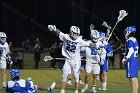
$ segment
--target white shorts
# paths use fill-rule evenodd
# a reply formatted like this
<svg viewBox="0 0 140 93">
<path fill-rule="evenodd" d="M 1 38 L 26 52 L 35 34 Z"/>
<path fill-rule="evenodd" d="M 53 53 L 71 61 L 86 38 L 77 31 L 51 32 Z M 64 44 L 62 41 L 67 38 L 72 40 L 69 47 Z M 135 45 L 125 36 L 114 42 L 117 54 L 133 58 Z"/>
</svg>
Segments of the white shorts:
<svg viewBox="0 0 140 93">
<path fill-rule="evenodd" d="M 6 68 L 6 61 L 2 60 L 0 60 L 0 69 Z"/>
<path fill-rule="evenodd" d="M 71 72 L 79 74 L 80 72 L 81 63 L 80 59 L 73 60 L 67 59 L 66 58 L 65 63 L 62 70 L 64 74 L 65 73 L 70 74 L 73 73 Z"/>
<path fill-rule="evenodd" d="M 97 64 L 93 63 L 95 64 L 90 63 L 86 63 L 86 65 L 85 69 L 87 73 L 91 73 L 92 71 L 92 74 L 99 74 L 100 72 L 100 66 L 97 62 Z"/>
</svg>

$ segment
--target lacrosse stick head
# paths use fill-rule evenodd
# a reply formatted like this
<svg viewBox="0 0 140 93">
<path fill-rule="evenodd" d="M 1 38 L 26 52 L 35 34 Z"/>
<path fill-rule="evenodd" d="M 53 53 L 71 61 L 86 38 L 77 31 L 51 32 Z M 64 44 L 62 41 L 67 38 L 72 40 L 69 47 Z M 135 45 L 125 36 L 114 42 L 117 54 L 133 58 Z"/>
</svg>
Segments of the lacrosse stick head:
<svg viewBox="0 0 140 93">
<path fill-rule="evenodd" d="M 45 63 L 46 62 L 53 59 L 51 56 L 45 56 L 44 59 Z"/>
<path fill-rule="evenodd" d="M 119 13 L 118 21 L 122 21 L 124 17 L 128 15 L 128 13 L 124 10 L 120 10 Z"/>
</svg>

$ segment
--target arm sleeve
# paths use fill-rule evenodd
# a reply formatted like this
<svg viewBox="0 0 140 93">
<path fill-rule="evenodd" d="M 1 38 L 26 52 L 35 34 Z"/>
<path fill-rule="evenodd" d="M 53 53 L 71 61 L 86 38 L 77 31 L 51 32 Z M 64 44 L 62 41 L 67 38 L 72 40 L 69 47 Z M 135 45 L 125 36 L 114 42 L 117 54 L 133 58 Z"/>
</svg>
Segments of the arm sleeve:
<svg viewBox="0 0 140 93">
<path fill-rule="evenodd" d="M 63 41 L 64 41 L 64 38 L 66 34 L 65 34 L 61 32 L 60 31 L 59 36 L 60 40 Z"/>
<path fill-rule="evenodd" d="M 103 47 L 102 52 L 100 56 L 101 60 L 105 60 L 106 56 L 106 51 Z"/>
<path fill-rule="evenodd" d="M 80 43 L 82 47 L 86 47 L 90 46 L 90 42 L 87 42 L 83 40 L 82 39 Z"/>
<path fill-rule="evenodd" d="M 133 45 L 134 45 L 133 41 L 128 41 L 128 53 L 126 57 L 126 58 L 130 58 L 131 56 L 134 52 Z"/>
<path fill-rule="evenodd" d="M 31 87 L 31 86 L 30 82 L 27 80 L 25 81 L 26 85 L 26 87 L 29 91 Z"/>
<path fill-rule="evenodd" d="M 112 48 L 109 43 L 108 45 L 107 43 L 106 48 L 106 52 L 108 53 L 112 51 Z"/>
</svg>

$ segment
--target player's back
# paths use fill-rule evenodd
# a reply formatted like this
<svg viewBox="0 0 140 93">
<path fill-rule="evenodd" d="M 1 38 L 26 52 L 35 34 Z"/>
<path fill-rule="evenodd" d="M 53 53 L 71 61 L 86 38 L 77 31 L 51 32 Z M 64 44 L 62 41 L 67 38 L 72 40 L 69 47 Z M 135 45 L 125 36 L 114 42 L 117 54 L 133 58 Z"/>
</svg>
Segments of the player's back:
<svg viewBox="0 0 140 93">
<path fill-rule="evenodd" d="M 26 80 L 21 79 L 17 81 L 8 81 L 8 83 L 6 91 L 8 91 L 8 93 L 10 92 L 11 93 L 33 93 L 31 92 L 30 91 L 30 83 Z"/>
<path fill-rule="evenodd" d="M 127 40 L 126 41 L 126 56 L 129 50 L 129 48 L 133 48 L 134 52 L 133 53 L 130 57 L 132 59 L 134 59 L 138 57 L 138 53 L 139 45 L 137 40 L 135 39 L 137 38 L 132 37 Z"/>
</svg>

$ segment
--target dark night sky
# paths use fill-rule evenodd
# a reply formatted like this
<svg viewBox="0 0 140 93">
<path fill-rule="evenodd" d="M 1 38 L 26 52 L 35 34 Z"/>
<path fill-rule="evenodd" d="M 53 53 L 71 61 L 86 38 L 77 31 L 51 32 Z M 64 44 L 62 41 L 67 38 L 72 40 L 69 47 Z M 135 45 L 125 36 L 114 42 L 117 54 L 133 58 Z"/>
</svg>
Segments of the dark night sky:
<svg viewBox="0 0 140 93">
<path fill-rule="evenodd" d="M 120 38 L 124 40 L 123 31 L 128 25 L 136 25 L 137 27 L 137 37 L 139 38 L 140 31 L 139 30 L 140 19 L 139 18 L 140 14 L 138 9 L 140 9 L 140 8 L 139 4 L 137 0 L 125 0 L 3 0 L 3 4 L 1 10 L 2 11 L 2 15 L 0 15 L 0 21 L 1 21 L 0 25 L 0 29 L 5 32 L 6 32 L 8 37 L 8 41 L 13 41 L 16 46 L 21 46 L 21 42 L 27 38 L 30 38 L 32 42 L 37 37 L 39 37 L 46 47 L 50 47 L 51 44 L 58 41 L 58 39 L 55 35 L 55 34 L 46 30 L 47 25 L 50 24 L 54 24 L 65 33 L 69 33 L 69 29 L 71 25 L 76 25 L 80 27 L 81 31 L 81 35 L 85 36 L 83 37 L 85 38 L 89 38 L 90 31 L 89 30 L 89 24 L 94 23 L 97 30 L 102 31 L 106 29 L 101 26 L 102 22 L 101 19 L 106 21 L 112 26 L 114 25 L 117 20 L 117 18 L 119 14 L 119 10 L 123 9 L 127 11 L 129 13 L 127 17 L 121 22 L 117 25 L 117 30 L 115 30 L 116 35 Z M 98 19 L 94 16 L 91 15 L 91 13 L 95 14 L 98 18 Z M 86 12 L 89 11 L 90 13 Z"/>
</svg>

